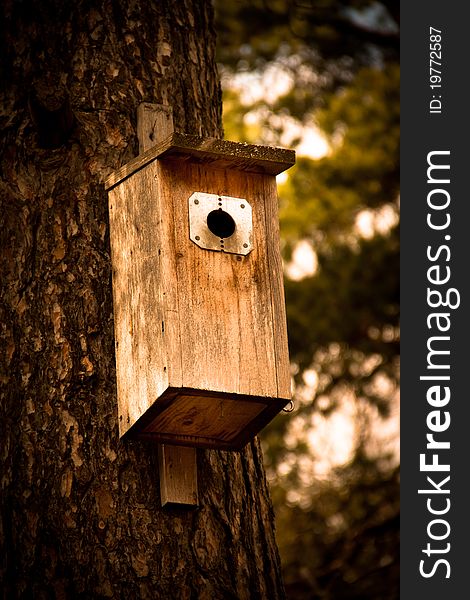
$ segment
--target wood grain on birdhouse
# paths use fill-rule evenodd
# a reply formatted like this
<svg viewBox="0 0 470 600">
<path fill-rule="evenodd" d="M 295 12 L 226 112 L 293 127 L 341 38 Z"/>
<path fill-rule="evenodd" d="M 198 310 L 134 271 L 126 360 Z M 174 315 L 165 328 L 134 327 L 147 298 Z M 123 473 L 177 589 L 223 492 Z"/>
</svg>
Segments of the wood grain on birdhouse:
<svg viewBox="0 0 470 600">
<path fill-rule="evenodd" d="M 119 420 L 120 434 L 141 438 L 149 437 L 165 443 L 230 449 L 243 447 L 291 398 L 281 259 L 279 246 L 278 205 L 275 175 L 293 164 L 294 152 L 174 134 L 167 140 L 143 154 L 108 179 L 114 303 Z M 191 240 L 189 230 L 188 199 L 196 192 L 246 199 L 252 209 L 252 251 L 246 255 L 203 249 Z"/>
</svg>

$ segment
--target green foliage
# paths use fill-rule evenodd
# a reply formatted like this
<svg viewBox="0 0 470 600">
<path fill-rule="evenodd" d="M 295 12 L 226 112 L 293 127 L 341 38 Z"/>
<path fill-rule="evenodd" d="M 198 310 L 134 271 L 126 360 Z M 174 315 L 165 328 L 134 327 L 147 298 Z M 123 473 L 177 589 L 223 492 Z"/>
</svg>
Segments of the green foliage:
<svg viewBox="0 0 470 600">
<path fill-rule="evenodd" d="M 316 482 L 312 490 L 314 508 L 306 509 L 286 504 L 285 498 L 275 497 L 277 527 L 282 537 L 282 555 L 285 567 L 284 577 L 288 597 L 300 600 L 309 600 L 313 598 L 346 599 L 350 598 L 390 600 L 399 598 L 399 567 L 396 554 L 399 502 L 396 490 L 399 484 L 397 470 L 386 475 L 376 470 L 374 462 L 365 461 L 359 467 L 357 463 L 345 469 L 339 474 L 340 484 Z M 298 568 L 299 556 L 304 557 L 302 568 Z"/>
<path fill-rule="evenodd" d="M 374 48 L 379 45 L 385 58 L 396 58 L 399 45 L 398 26 L 400 9 L 398 0 L 389 0 L 380 3 L 370 0 L 231 0 L 223 2 L 219 0 L 215 3 L 219 41 L 219 60 L 225 67 L 245 71 L 262 68 L 271 61 L 294 55 L 302 56 L 324 76 L 320 84 L 330 86 L 349 79 L 356 66 L 367 64 L 374 58 Z"/>
<path fill-rule="evenodd" d="M 261 139 L 261 131 L 259 125 L 249 126 L 244 119 L 244 112 L 242 112 L 238 94 L 234 91 L 229 89 L 224 92 L 223 102 L 225 137 L 231 141 L 245 142 L 249 140 Z"/>
<path fill-rule="evenodd" d="M 223 65 L 225 96 L 224 124 L 227 138 L 243 141 L 294 145 L 300 142 L 303 127 L 317 127 L 328 140 L 329 152 L 319 160 L 301 155 L 279 188 L 282 243 L 286 264 L 291 260 L 300 241 L 307 242 L 316 254 L 317 266 L 315 274 L 295 280 L 285 277 L 290 353 L 295 384 L 295 409 L 291 416 L 279 415 L 263 433 L 262 439 L 278 524 L 278 537 L 288 597 L 293 599 L 320 598 L 392 599 L 398 597 L 398 473 L 393 444 L 385 443 L 378 433 L 396 410 L 399 379 L 399 69 L 397 47 L 398 2 L 278 0 L 221 0 L 216 2 L 219 27 L 219 57 Z M 261 71 L 287 74 L 291 83 L 282 94 L 261 98 L 247 105 L 234 84 L 238 72 L 261 75 Z M 354 422 L 354 444 L 346 459 L 334 461 L 335 445 L 341 445 L 339 424 L 346 413 Z M 321 469 L 331 443 L 331 463 L 328 473 Z M 367 232 L 360 229 L 361 216 L 374 225 Z M 318 433 L 325 425 L 333 440 L 322 440 Z"/>
<path fill-rule="evenodd" d="M 387 341 L 373 333 L 386 327 L 398 328 L 398 309 L 399 297 L 396 279 L 399 265 L 398 230 L 395 228 L 385 236 L 376 236 L 369 240 L 361 240 L 357 247 L 352 248 L 345 244 L 335 246 L 334 251 L 320 254 L 318 272 L 315 276 L 297 281 L 286 280 L 285 284 L 287 301 L 291 360 L 300 366 L 300 373 L 311 364 L 312 358 L 319 348 L 327 346 L 333 341 L 345 347 L 343 353 L 345 360 L 354 348 L 365 355 L 377 353 L 383 357 L 383 361 L 394 358 L 398 349 L 396 341 Z M 344 377 L 351 377 L 344 367 Z"/>
</svg>

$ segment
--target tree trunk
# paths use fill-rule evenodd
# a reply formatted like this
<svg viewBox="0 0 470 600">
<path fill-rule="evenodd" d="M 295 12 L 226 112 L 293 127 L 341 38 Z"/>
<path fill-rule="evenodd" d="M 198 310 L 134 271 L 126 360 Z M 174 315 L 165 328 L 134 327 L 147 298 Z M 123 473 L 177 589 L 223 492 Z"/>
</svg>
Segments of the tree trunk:
<svg viewBox="0 0 470 600">
<path fill-rule="evenodd" d="M 199 509 L 162 509 L 160 505 L 156 445 L 118 440 L 107 198 L 103 183 L 108 175 L 137 154 L 136 111 L 141 101 L 172 105 L 176 130 L 210 136 L 221 135 L 221 97 L 214 56 L 215 46 L 211 2 L 198 0 L 107 0 L 103 2 L 50 0 L 4 1 L 4 18 L 0 35 L 1 102 L 0 113 L 2 168 L 0 175 L 1 220 L 0 379 L 1 472 L 0 577 L 3 597 L 12 598 L 283 598 L 273 518 L 258 442 L 251 443 L 242 453 L 198 451 Z"/>
</svg>

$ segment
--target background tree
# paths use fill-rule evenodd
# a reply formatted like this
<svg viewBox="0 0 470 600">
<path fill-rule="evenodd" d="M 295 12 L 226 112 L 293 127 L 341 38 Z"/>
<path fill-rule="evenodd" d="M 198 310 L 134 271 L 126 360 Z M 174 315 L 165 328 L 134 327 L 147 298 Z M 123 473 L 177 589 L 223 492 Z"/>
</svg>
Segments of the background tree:
<svg viewBox="0 0 470 600">
<path fill-rule="evenodd" d="M 294 0 L 216 1 L 219 37 L 218 52 L 224 83 L 224 124 L 228 137 L 263 143 L 282 143 L 298 148 L 297 162 L 280 188 L 281 229 L 286 265 L 286 290 L 291 361 L 296 388 L 296 408 L 289 419 L 279 416 L 262 435 L 277 518 L 277 529 L 288 598 L 398 598 L 398 528 L 399 494 L 397 439 L 399 329 L 398 218 L 399 178 L 399 3 L 359 0 L 298 1 Z M 306 154 L 313 144 L 305 142 L 306 134 L 320 133 L 326 149 L 318 159 Z M 309 268 L 294 274 L 300 255 Z"/>
<path fill-rule="evenodd" d="M 2 282 L 0 302 L 1 365 L 0 376 L 1 467 L 0 576 L 3 597 L 14 598 L 281 598 L 283 594 L 273 530 L 273 516 L 257 442 L 249 445 L 242 453 L 199 452 L 200 504 L 198 511 L 160 509 L 156 449 L 153 444 L 118 441 L 107 201 L 103 183 L 108 174 L 137 155 L 136 111 L 140 102 L 168 103 L 173 107 L 176 130 L 215 137 L 221 134 L 221 96 L 216 72 L 212 4 L 198 0 L 152 2 L 115 0 L 64 2 L 57 0 L 4 1 L 0 38 L 1 110 L 0 115 L 2 170 L 0 174 Z"/>
</svg>

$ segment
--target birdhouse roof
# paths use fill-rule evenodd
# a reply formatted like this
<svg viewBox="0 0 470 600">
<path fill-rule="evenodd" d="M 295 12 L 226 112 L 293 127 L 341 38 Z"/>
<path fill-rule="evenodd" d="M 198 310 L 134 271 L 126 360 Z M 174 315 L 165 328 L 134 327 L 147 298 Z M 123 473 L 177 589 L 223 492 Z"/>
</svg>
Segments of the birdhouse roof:
<svg viewBox="0 0 470 600">
<path fill-rule="evenodd" d="M 291 167 L 295 162 L 295 151 L 284 148 L 256 145 L 211 138 L 206 138 L 178 133 L 174 133 L 161 143 L 157 144 L 128 163 L 110 175 L 105 182 L 106 189 L 109 190 L 156 159 L 173 158 L 208 164 L 214 168 L 222 169 L 233 168 L 243 171 L 276 175 Z"/>
</svg>

